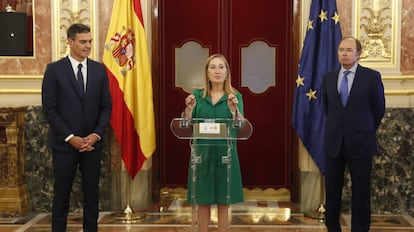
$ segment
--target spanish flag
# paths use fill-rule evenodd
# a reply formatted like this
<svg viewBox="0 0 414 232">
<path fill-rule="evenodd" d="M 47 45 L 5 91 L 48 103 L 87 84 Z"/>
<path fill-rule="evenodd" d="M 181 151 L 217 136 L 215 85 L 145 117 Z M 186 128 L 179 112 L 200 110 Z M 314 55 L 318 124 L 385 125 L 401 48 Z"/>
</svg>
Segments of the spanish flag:
<svg viewBox="0 0 414 232">
<path fill-rule="evenodd" d="M 106 67 L 108 75 L 113 104 L 111 120 L 110 122 L 121 148 L 121 154 L 127 170 L 132 180 L 140 170 L 145 160 L 153 154 L 156 148 L 153 97 L 151 70 L 145 31 L 141 8 L 140 0 L 114 0 L 112 15 L 104 48 L 103 61 Z"/>
</svg>

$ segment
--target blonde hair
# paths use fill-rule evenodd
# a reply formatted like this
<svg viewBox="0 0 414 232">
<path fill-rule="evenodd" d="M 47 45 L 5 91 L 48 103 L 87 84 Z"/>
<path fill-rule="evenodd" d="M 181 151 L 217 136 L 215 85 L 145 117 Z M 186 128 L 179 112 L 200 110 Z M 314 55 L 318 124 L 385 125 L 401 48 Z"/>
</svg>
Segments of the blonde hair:
<svg viewBox="0 0 414 232">
<path fill-rule="evenodd" d="M 206 98 L 205 97 L 210 95 L 211 85 L 211 84 L 208 77 L 208 68 L 210 64 L 211 60 L 215 59 L 216 58 L 220 58 L 225 64 L 226 69 L 227 71 L 227 75 L 224 84 L 223 89 L 225 93 L 230 94 L 234 94 L 238 91 L 231 85 L 231 74 L 229 65 L 227 60 L 223 54 L 221 54 L 217 53 L 212 55 L 207 59 L 204 70 L 204 74 L 205 76 L 204 81 L 204 85 L 202 98 Z"/>
</svg>

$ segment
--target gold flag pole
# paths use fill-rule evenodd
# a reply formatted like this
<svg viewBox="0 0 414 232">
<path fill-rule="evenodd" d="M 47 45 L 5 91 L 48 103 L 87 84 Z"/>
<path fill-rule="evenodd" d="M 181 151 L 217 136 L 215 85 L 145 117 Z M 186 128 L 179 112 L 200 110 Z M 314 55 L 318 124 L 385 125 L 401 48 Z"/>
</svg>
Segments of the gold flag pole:
<svg viewBox="0 0 414 232">
<path fill-rule="evenodd" d="M 127 181 L 126 200 L 126 205 L 124 208 L 123 212 L 118 214 L 113 215 L 115 219 L 119 220 L 124 223 L 133 223 L 140 219 L 144 218 L 147 214 L 145 212 L 135 213 L 131 206 L 131 182 L 131 178 L 124 168 L 123 173 L 126 173 L 127 177 Z"/>
<path fill-rule="evenodd" d="M 311 217 L 309 218 L 315 219 L 321 222 L 324 222 L 325 220 L 325 210 L 326 212 L 324 201 L 325 203 L 325 184 L 324 177 L 321 173 L 320 176 L 320 198 L 322 203 L 320 203 L 317 209 L 313 212 L 307 213 L 306 216 Z"/>
</svg>

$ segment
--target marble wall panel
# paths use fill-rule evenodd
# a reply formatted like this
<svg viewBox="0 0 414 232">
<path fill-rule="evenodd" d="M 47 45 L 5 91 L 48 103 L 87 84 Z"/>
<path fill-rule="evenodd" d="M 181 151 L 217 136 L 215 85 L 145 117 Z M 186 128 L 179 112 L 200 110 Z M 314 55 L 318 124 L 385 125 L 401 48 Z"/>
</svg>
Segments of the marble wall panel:
<svg viewBox="0 0 414 232">
<path fill-rule="evenodd" d="M 414 15 L 414 1 L 410 0 L 402 0 L 402 14 L 401 37 L 401 69 L 403 74 L 408 75 L 413 75 L 414 73 Z"/>
<path fill-rule="evenodd" d="M 27 76 L 37 76 L 42 75 L 45 69 L 45 65 L 51 61 L 52 57 L 51 38 L 51 9 L 50 0 L 35 0 L 33 9 L 34 9 L 34 57 L 0 57 L 0 75 L 7 75 L 18 76 L 22 75 Z"/>
<path fill-rule="evenodd" d="M 342 34 L 344 36 L 352 35 L 352 2 L 348 0 L 346 1 L 341 0 L 337 0 L 337 7 L 338 13 L 340 17 L 340 22 Z"/>
<path fill-rule="evenodd" d="M 104 1 L 100 1 L 99 8 L 98 20 L 99 28 L 99 45 L 102 49 L 99 50 L 98 59 L 102 60 L 104 49 L 103 49 L 105 42 L 110 21 L 112 13 L 113 0 L 108 0 Z"/>
<path fill-rule="evenodd" d="M 373 164 L 371 190 L 371 201 L 373 213 L 401 213 L 413 211 L 413 192 L 414 188 L 413 184 L 414 172 L 414 139 L 412 135 L 414 134 L 414 109 L 410 108 L 388 108 L 378 131 L 379 154 L 373 157 Z M 343 192 L 343 210 L 350 213 L 351 203 L 351 184 L 349 172 L 347 172 L 345 184 Z"/>
</svg>

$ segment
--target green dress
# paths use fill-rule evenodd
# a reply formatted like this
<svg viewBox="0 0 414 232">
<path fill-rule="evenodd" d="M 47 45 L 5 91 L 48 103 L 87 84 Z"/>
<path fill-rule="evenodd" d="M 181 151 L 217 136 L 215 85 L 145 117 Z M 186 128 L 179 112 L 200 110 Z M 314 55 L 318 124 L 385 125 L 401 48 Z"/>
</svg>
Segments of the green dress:
<svg viewBox="0 0 414 232">
<path fill-rule="evenodd" d="M 196 140 L 193 149 L 200 158 L 201 162 L 196 163 L 196 174 L 195 189 L 193 189 L 192 180 L 193 172 L 191 158 L 190 160 L 188 178 L 187 201 L 199 205 L 212 205 L 217 204 L 224 205 L 236 203 L 244 201 L 242 181 L 237 149 L 237 144 L 236 140 Z M 227 93 L 214 105 L 213 105 L 210 97 L 202 98 L 203 91 L 197 88 L 193 93 L 196 99 L 196 106 L 193 111 L 192 118 L 227 118 L 231 119 L 232 115 L 227 104 Z M 231 142 L 231 166 L 230 185 L 227 184 L 227 165 L 226 158 L 222 156 L 227 156 L 228 142 Z M 238 92 L 236 96 L 239 102 L 238 107 L 241 114 L 243 114 L 243 108 L 242 95 Z M 192 201 L 191 194 L 193 190 L 195 193 L 195 197 Z"/>
</svg>

